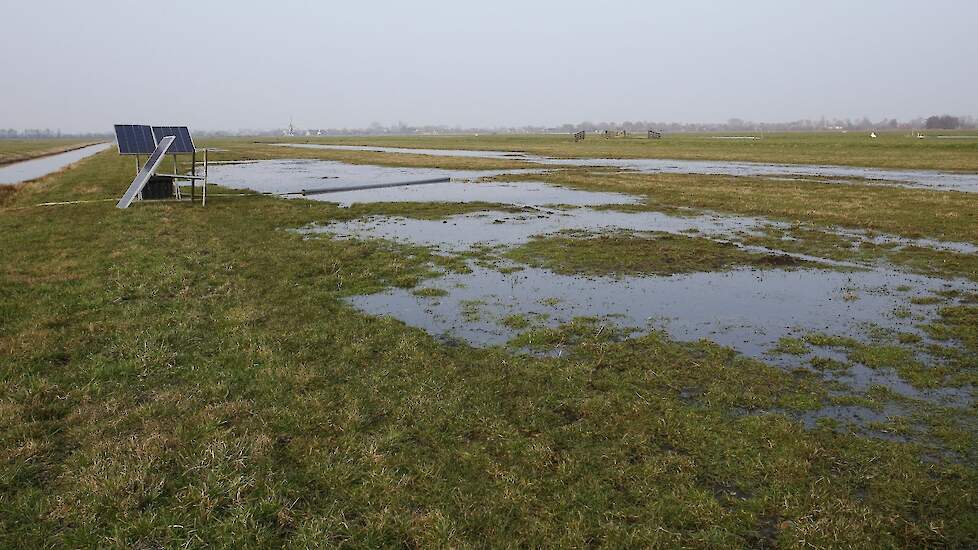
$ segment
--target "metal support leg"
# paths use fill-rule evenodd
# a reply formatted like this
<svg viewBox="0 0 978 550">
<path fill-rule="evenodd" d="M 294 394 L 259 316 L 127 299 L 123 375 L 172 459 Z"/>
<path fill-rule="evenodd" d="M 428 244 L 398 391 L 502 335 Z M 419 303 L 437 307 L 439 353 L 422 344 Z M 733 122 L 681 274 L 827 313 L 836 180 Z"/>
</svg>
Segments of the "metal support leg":
<svg viewBox="0 0 978 550">
<path fill-rule="evenodd" d="M 206 199 L 208 180 L 207 181 L 208 173 L 208 149 L 204 148 L 204 176 L 202 192 L 202 206 L 206 206 Z"/>
<path fill-rule="evenodd" d="M 178 200 L 182 198 L 179 183 L 178 184 L 179 179 L 174 177 L 173 181 L 173 185 L 174 197 Z M 179 176 L 178 168 L 177 155 L 172 155 L 173 163 L 173 174 Z"/>
</svg>

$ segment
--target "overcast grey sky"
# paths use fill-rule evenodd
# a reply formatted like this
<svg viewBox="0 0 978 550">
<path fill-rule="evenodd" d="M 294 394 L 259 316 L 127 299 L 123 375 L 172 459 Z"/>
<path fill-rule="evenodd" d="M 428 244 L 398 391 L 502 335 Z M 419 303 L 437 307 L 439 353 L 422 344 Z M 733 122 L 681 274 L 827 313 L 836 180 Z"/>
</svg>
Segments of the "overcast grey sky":
<svg viewBox="0 0 978 550">
<path fill-rule="evenodd" d="M 65 131 L 110 130 L 113 122 L 186 123 L 199 130 L 283 127 L 292 116 L 299 127 L 363 127 L 373 122 L 475 126 L 552 125 L 564 122 L 642 120 L 701 122 L 724 121 L 733 117 L 762 121 L 828 117 L 910 118 L 939 113 L 978 115 L 978 2 L 967 0 L 905 0 L 579 1 L 344 1 L 104 1 L 0 0 L 0 128 L 59 128 Z"/>
</svg>

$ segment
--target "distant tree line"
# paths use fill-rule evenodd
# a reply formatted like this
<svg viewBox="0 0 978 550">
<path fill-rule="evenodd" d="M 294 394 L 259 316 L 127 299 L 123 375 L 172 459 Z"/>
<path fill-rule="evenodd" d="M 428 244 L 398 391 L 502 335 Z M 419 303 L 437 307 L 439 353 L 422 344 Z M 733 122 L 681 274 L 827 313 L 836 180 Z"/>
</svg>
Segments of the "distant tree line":
<svg viewBox="0 0 978 550">
<path fill-rule="evenodd" d="M 734 118 L 722 123 L 686 123 L 636 120 L 617 122 L 612 121 L 569 123 L 556 126 L 538 126 L 534 125 L 484 128 L 440 125 L 409 125 L 403 122 L 387 125 L 375 122 L 364 128 L 320 128 L 297 130 L 296 136 L 391 135 L 441 135 L 484 133 L 489 134 L 535 134 L 558 133 L 569 134 L 583 131 L 591 133 L 608 130 L 641 133 L 651 129 L 668 132 L 768 132 L 791 131 L 856 131 L 942 129 L 978 128 L 978 119 L 968 116 L 935 115 L 927 118 L 918 118 L 906 121 L 886 118 L 874 122 L 866 117 L 857 120 L 820 118 L 815 120 L 808 119 L 786 122 L 755 122 Z M 63 133 L 59 130 L 41 129 L 0 129 L 0 139 L 105 138 L 111 138 L 113 134 L 109 132 L 77 133 Z M 285 128 L 273 129 L 241 129 L 234 131 L 209 131 L 195 130 L 194 134 L 203 137 L 250 136 L 283 136 L 286 132 Z"/>
<path fill-rule="evenodd" d="M 64 133 L 59 130 L 43 129 L 29 129 L 19 130 L 10 128 L 6 129 L 0 128 L 0 139 L 58 139 L 62 138 L 69 139 L 80 138 L 84 139 L 89 138 L 107 138 L 112 136 L 110 132 L 80 133 Z"/>
<path fill-rule="evenodd" d="M 925 126 L 928 129 L 957 129 L 963 126 L 960 118 L 948 115 L 943 115 L 941 116 L 932 116 L 926 119 Z"/>
<path fill-rule="evenodd" d="M 857 120 L 820 118 L 815 120 L 808 119 L 786 122 L 755 122 L 734 118 L 722 123 L 685 123 L 637 120 L 617 122 L 612 121 L 569 123 L 556 126 L 534 126 L 478 128 L 454 126 L 412 126 L 401 122 L 388 126 L 375 122 L 365 128 L 320 128 L 296 131 L 296 136 L 334 135 L 422 135 L 487 133 L 492 134 L 522 134 L 594 132 L 623 130 L 632 133 L 641 133 L 651 129 L 670 132 L 760 132 L 799 131 L 859 131 L 978 128 L 978 119 L 966 116 L 958 117 L 944 115 L 901 121 L 889 118 L 874 121 L 866 117 Z M 238 135 L 283 135 L 284 129 L 243 131 Z"/>
</svg>

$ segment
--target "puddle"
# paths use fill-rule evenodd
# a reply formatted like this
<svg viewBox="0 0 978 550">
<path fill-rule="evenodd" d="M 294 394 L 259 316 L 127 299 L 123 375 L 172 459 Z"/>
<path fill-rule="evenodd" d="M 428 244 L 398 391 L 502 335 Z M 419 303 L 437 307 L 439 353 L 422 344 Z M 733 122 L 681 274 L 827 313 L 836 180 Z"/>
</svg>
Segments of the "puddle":
<svg viewBox="0 0 978 550">
<path fill-rule="evenodd" d="M 827 406 L 816 410 L 803 413 L 790 412 L 778 409 L 766 412 L 781 414 L 799 420 L 807 430 L 815 429 L 824 421 L 829 420 L 831 424 L 841 424 L 840 429 L 845 430 L 854 428 L 865 436 L 891 441 L 906 442 L 909 438 L 882 429 L 882 425 L 896 418 L 906 417 L 909 413 L 907 409 L 891 402 L 886 404 L 878 410 L 862 406 L 844 405 Z M 748 414 L 759 414 L 755 411 Z"/>
<path fill-rule="evenodd" d="M 850 240 L 853 248 L 857 248 L 863 245 L 892 246 L 894 251 L 911 247 L 933 249 L 931 250 L 967 254 L 978 254 L 978 245 L 969 242 L 953 241 L 946 241 L 928 238 L 912 238 L 835 226 L 823 226 L 809 225 L 795 226 L 782 222 L 772 220 L 768 222 L 769 228 L 775 230 L 786 230 L 799 229 L 807 231 L 819 231 L 831 235 L 835 235 Z M 782 236 L 782 240 L 790 241 L 799 240 L 789 235 Z"/>
<path fill-rule="evenodd" d="M 801 415 L 804 425 L 810 429 L 815 427 L 820 419 L 827 418 L 847 421 L 859 425 L 864 425 L 870 423 L 885 423 L 893 417 L 906 415 L 906 413 L 902 408 L 892 405 L 880 411 L 860 406 L 850 406 L 830 406 Z"/>
<path fill-rule="evenodd" d="M 894 309 L 905 304 L 905 297 L 892 290 L 908 283 L 923 291 L 944 289 L 946 282 L 892 272 L 865 272 L 845 273 L 827 270 L 739 270 L 654 277 L 589 277 L 562 275 L 544 269 L 528 268 L 512 273 L 472 265 L 472 273 L 450 273 L 426 282 L 423 287 L 444 290 L 445 296 L 419 297 L 407 289 L 391 289 L 382 293 L 348 298 L 349 303 L 370 314 L 390 316 L 440 337 L 463 340 L 475 346 L 504 345 L 519 333 L 501 323 L 507 316 L 520 315 L 553 327 L 580 317 L 607 318 L 608 324 L 635 329 L 637 335 L 657 328 L 682 341 L 708 340 L 765 361 L 771 361 L 770 353 L 781 337 L 817 332 L 869 339 L 868 325 L 922 335 L 913 320 L 892 316 Z M 889 372 L 857 366 L 848 374 L 836 378 L 861 390 L 880 383 L 908 397 L 960 401 L 959 391 L 919 392 Z M 928 306 L 926 314 L 934 315 L 937 306 Z M 776 362 L 792 362 L 789 357 Z"/>
<path fill-rule="evenodd" d="M 330 188 L 443 177 L 453 177 L 453 182 L 313 195 L 305 198 L 347 205 L 355 203 L 390 202 L 481 202 L 540 207 L 555 205 L 578 206 L 627 205 L 641 202 L 640 198 L 626 193 L 585 191 L 538 182 L 476 182 L 480 178 L 506 173 L 526 173 L 534 170 L 456 170 L 355 165 L 335 161 L 313 160 L 267 160 L 263 161 L 233 161 L 212 165 L 208 176 L 211 182 L 234 188 L 245 188 L 267 193 L 297 193 L 303 189 Z M 562 220 L 539 224 L 532 228 L 525 223 L 518 228 L 499 229 L 497 220 L 487 220 L 492 227 L 482 227 L 478 234 L 500 236 L 507 231 L 524 231 L 522 237 L 562 229 L 620 228 L 640 231 L 652 228 L 658 231 L 679 232 L 695 230 L 730 239 L 739 231 L 759 232 L 762 226 L 787 230 L 792 225 L 767 219 L 703 213 L 699 210 L 687 209 L 691 215 L 682 217 L 653 212 L 628 214 L 608 211 L 603 212 L 591 211 L 568 214 Z M 912 246 L 970 254 L 978 253 L 978 246 L 970 243 L 907 238 L 842 228 L 822 228 L 858 242 L 886 245 Z M 453 238 L 466 240 L 464 233 Z M 370 228 L 376 232 L 383 232 L 383 228 Z M 406 220 L 398 223 L 415 224 Z M 417 232 L 421 227 L 410 227 Z M 434 240 L 427 244 L 440 244 Z"/>
<path fill-rule="evenodd" d="M 568 210 L 532 210 L 522 213 L 489 212 L 451 216 L 441 220 L 432 220 L 379 216 L 326 225 L 303 228 L 303 232 L 329 233 L 340 238 L 379 238 L 429 246 L 445 252 L 463 252 L 477 246 L 506 246 L 526 243 L 531 237 L 566 230 L 584 230 L 596 232 L 621 230 L 642 231 L 657 231 L 679 234 L 688 234 L 695 231 L 698 236 L 725 238 L 739 232 L 750 233 L 762 224 L 761 220 L 743 217 L 730 217 L 704 214 L 687 216 L 675 216 L 659 212 L 645 212 L 627 213 L 610 210 L 595 210 L 587 208 Z M 561 197 L 561 202 L 566 204 L 574 197 Z"/>
<path fill-rule="evenodd" d="M 663 330 L 673 338 L 684 341 L 709 340 L 747 355 L 787 368 L 806 366 L 809 358 L 771 353 L 782 337 L 800 337 L 813 332 L 844 335 L 868 342 L 881 329 L 915 334 L 928 341 L 928 336 L 918 328 L 921 320 L 935 317 L 939 304 L 908 304 L 907 287 L 919 295 L 952 289 L 978 292 L 978 284 L 909 274 L 881 267 L 838 262 L 800 255 L 823 263 L 823 267 L 812 269 L 749 269 L 664 276 L 630 276 L 618 277 L 563 275 L 544 269 L 523 267 L 498 258 L 494 269 L 470 263 L 471 273 L 449 273 L 426 282 L 423 287 L 438 289 L 439 296 L 416 296 L 411 289 L 392 289 L 378 294 L 348 298 L 350 303 L 369 314 L 391 316 L 435 335 L 480 346 L 505 345 L 520 333 L 502 322 L 516 314 L 551 328 L 579 317 L 596 317 L 639 334 L 652 330 Z M 378 238 L 431 247 L 443 253 L 458 253 L 482 247 L 513 247 L 538 236 L 574 229 L 596 232 L 621 230 L 669 232 L 723 240 L 735 233 L 751 233 L 767 223 L 761 219 L 707 215 L 675 216 L 658 212 L 623 212 L 579 208 L 561 211 L 533 210 L 522 213 L 483 212 L 430 220 L 380 216 L 300 229 L 306 233 L 326 233 L 336 238 Z M 969 403 L 970 389 L 917 390 L 890 370 L 853 365 L 844 374 L 822 373 L 827 380 L 837 380 L 860 392 L 880 384 L 903 396 L 954 405 Z M 861 267 L 842 271 L 823 268 L 825 264 Z M 899 309 L 910 309 L 913 315 L 895 315 Z M 772 252 L 758 246 L 745 249 Z"/>
<path fill-rule="evenodd" d="M 499 252 L 537 237 L 567 230 L 662 232 L 735 242 L 743 235 L 760 235 L 766 228 L 792 226 L 765 219 L 689 211 L 688 215 L 646 211 L 624 212 L 592 206 L 635 203 L 637 199 L 627 194 L 590 192 L 535 182 L 475 182 L 479 177 L 511 171 L 471 171 L 355 165 L 323 160 L 271 160 L 212 167 L 212 182 L 266 192 L 283 193 L 318 187 L 337 187 L 448 176 L 457 182 L 317 195 L 315 199 L 339 203 L 412 201 L 425 202 L 485 201 L 526 207 L 522 212 L 477 212 L 433 220 L 378 216 L 297 229 L 306 234 L 326 233 L 335 238 L 383 239 L 430 247 L 446 254 L 492 249 L 492 265 L 470 260 L 471 273 L 448 273 L 425 282 L 423 286 L 441 291 L 418 297 L 412 289 L 391 289 L 377 294 L 347 298 L 350 303 L 367 313 L 390 316 L 446 339 L 465 341 L 476 346 L 505 345 L 524 330 L 504 324 L 503 319 L 520 314 L 536 326 L 556 326 L 580 317 L 594 317 L 637 334 L 660 329 L 682 342 L 706 339 L 783 368 L 808 367 L 809 356 L 772 355 L 780 337 L 799 337 L 812 332 L 845 335 L 868 342 L 879 329 L 911 333 L 930 341 L 917 325 L 935 316 L 940 304 L 909 304 L 909 297 L 953 289 L 978 293 L 977 284 L 909 274 L 882 266 L 854 264 L 795 254 L 821 263 L 809 269 L 739 269 L 665 276 L 627 276 L 617 277 L 562 275 L 545 269 L 520 266 L 499 257 Z M 827 380 L 840 381 L 859 392 L 880 384 L 908 397 L 955 404 L 970 402 L 970 389 L 919 391 L 889 370 L 853 365 L 844 373 L 819 372 Z M 891 237 L 850 232 L 854 239 L 878 242 Z M 895 315 L 895 311 L 910 309 L 913 315 Z M 745 249 L 772 252 L 758 246 Z M 933 241 L 934 246 L 957 244 Z"/>
<path fill-rule="evenodd" d="M 524 153 L 516 151 L 491 151 L 469 150 L 437 149 L 422 149 L 406 148 L 340 145 L 304 144 L 279 143 L 274 146 L 314 149 L 322 149 L 356 151 L 389 152 L 448 157 L 475 158 L 482 158 L 506 160 L 524 160 L 535 159 L 543 157 L 528 156 Z"/>
<path fill-rule="evenodd" d="M 480 177 L 504 173 L 499 171 L 471 171 L 424 168 L 388 167 L 349 164 L 335 161 L 282 159 L 278 160 L 253 161 L 213 166 L 208 175 L 209 182 L 231 187 L 246 188 L 265 193 L 291 193 L 307 189 L 349 186 L 448 177 L 473 180 Z"/>
<path fill-rule="evenodd" d="M 835 266 L 873 269 L 871 264 L 831 260 L 815 256 L 755 246 L 744 246 L 737 242 L 745 235 L 762 235 L 765 229 L 788 229 L 791 225 L 762 218 L 733 216 L 691 210 L 688 215 L 673 215 L 660 212 L 625 212 L 589 209 L 585 206 L 610 204 L 606 198 L 592 202 L 589 192 L 553 187 L 538 190 L 540 184 L 535 182 L 505 184 L 471 184 L 471 187 L 487 186 L 492 190 L 491 201 L 506 204 L 541 207 L 520 213 L 488 212 L 465 214 L 434 220 L 379 216 L 363 218 L 325 226 L 310 226 L 300 230 L 304 232 L 326 232 L 341 238 L 371 237 L 420 244 L 448 252 L 463 252 L 477 246 L 509 246 L 525 243 L 532 237 L 567 230 L 577 230 L 593 232 L 634 231 L 654 231 L 703 237 L 736 244 L 746 251 L 773 253 Z M 860 232 L 836 229 L 831 232 L 852 238 L 857 243 L 910 245 L 966 253 L 978 250 L 974 244 L 903 238 L 878 234 L 869 237 Z M 546 208 L 554 203 L 585 207 L 567 210 Z M 407 200 L 404 193 L 385 200 Z M 353 196 L 348 200 L 360 202 L 359 197 Z M 441 197 L 433 196 L 427 200 L 438 201 Z M 618 194 L 592 193 L 597 196 Z"/>
<path fill-rule="evenodd" d="M 0 185 L 12 185 L 39 178 L 57 171 L 73 163 L 93 155 L 111 147 L 113 143 L 101 143 L 57 154 L 0 166 Z"/>
<path fill-rule="evenodd" d="M 944 241 L 926 238 L 908 238 L 891 235 L 881 234 L 869 235 L 864 231 L 840 228 L 835 228 L 832 232 L 842 236 L 847 236 L 857 239 L 857 242 L 869 243 L 877 245 L 897 245 L 898 249 L 909 247 L 927 248 L 935 250 L 967 254 L 978 254 L 978 245 L 966 242 Z"/>
<path fill-rule="evenodd" d="M 507 173 L 526 173 L 528 170 L 457 170 L 422 168 L 387 167 L 349 164 L 335 161 L 309 160 L 269 160 L 230 163 L 212 166 L 208 176 L 210 182 L 233 188 L 246 188 L 265 193 L 298 193 L 304 189 L 353 187 L 358 185 L 401 182 L 443 177 L 451 177 L 452 182 L 312 195 L 305 198 L 338 203 L 344 207 L 356 202 L 486 202 L 513 203 L 513 197 L 518 197 L 521 205 L 539 205 L 560 204 L 571 205 L 632 204 L 640 201 L 635 196 L 618 193 L 593 193 L 562 188 L 542 183 L 475 183 L 476 179 Z"/>
<path fill-rule="evenodd" d="M 857 181 L 833 180 L 824 183 L 866 183 L 862 180 L 904 187 L 971 192 L 978 192 L 978 174 L 963 174 L 918 170 L 893 170 L 825 165 L 771 164 L 750 162 L 660 159 L 600 159 L 596 158 L 558 159 L 504 151 L 489 151 L 418 149 L 390 147 L 332 145 L 320 144 L 276 144 L 280 146 L 327 149 L 373 151 L 391 153 L 422 154 L 437 156 L 457 156 L 519 160 L 557 166 L 579 166 L 612 167 L 646 173 L 666 173 L 765 177 L 777 179 L 793 176 L 827 178 L 852 178 Z"/>
</svg>

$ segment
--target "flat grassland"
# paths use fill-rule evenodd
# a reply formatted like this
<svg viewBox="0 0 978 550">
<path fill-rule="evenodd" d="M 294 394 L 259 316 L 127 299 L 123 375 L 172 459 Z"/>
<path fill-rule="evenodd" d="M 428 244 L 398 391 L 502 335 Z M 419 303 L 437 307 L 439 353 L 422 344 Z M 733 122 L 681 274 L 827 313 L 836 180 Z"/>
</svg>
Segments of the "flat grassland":
<svg viewBox="0 0 978 550">
<path fill-rule="evenodd" d="M 726 139 L 731 134 L 684 134 L 668 135 L 665 139 L 651 140 L 642 135 L 630 135 L 625 138 L 610 138 L 589 134 L 584 141 L 575 143 L 568 135 L 514 135 L 508 134 L 468 136 L 408 136 L 260 138 L 268 142 L 297 142 L 427 148 L 521 151 L 535 154 L 565 158 L 586 157 L 609 158 L 658 158 L 692 160 L 722 160 L 773 163 L 823 164 L 853 166 L 978 172 L 978 138 L 966 137 L 978 135 L 978 131 L 928 131 L 926 139 L 915 139 L 908 131 L 879 132 L 877 140 L 870 138 L 868 132 L 776 133 L 744 133 L 739 136 L 758 136 L 757 140 Z M 936 136 L 955 136 L 963 139 L 941 139 Z"/>
<path fill-rule="evenodd" d="M 658 332 L 625 340 L 580 324 L 546 336 L 575 339 L 574 354 L 546 357 L 447 343 L 389 318 L 364 315 L 341 299 L 389 287 L 417 287 L 436 266 L 454 270 L 457 262 L 429 249 L 374 240 L 305 239 L 290 228 L 377 213 L 433 218 L 492 205 L 406 204 L 366 205 L 343 209 L 330 203 L 214 193 L 206 208 L 173 202 L 144 202 L 122 212 L 113 206 L 132 178 L 132 162 L 110 150 L 5 195 L 0 220 L 0 546 L 84 547 L 395 546 L 891 547 L 972 546 L 978 538 L 978 468 L 974 432 L 976 410 L 919 409 L 913 423 L 879 426 L 888 437 L 869 437 L 826 422 L 804 427 L 796 415 L 840 402 L 820 377 L 749 359 L 708 342 L 679 343 Z M 830 225 L 978 243 L 978 195 L 889 188 L 674 175 L 643 175 L 578 169 L 534 176 L 568 186 L 639 194 L 648 210 L 690 207 L 769 216 L 799 224 L 792 246 L 829 256 L 875 255 L 909 269 L 978 280 L 974 259 L 950 252 L 846 249 L 821 230 Z M 856 144 L 856 136 L 787 136 L 743 144 L 689 135 L 661 141 L 588 139 L 582 146 L 551 136 L 455 138 L 353 138 L 336 141 L 420 147 L 512 149 L 555 155 L 652 156 L 872 165 L 978 171 L 975 144 L 884 136 L 878 143 Z M 213 140 L 221 159 L 320 158 L 365 163 L 462 168 L 519 168 L 520 162 L 278 148 L 242 140 Z M 976 307 L 948 307 L 940 328 L 963 352 L 958 385 L 975 383 Z M 891 396 L 880 387 L 860 398 L 859 405 L 880 408 Z M 855 349 L 869 364 L 890 348 Z M 922 372 L 919 384 L 944 384 L 934 373 Z M 687 239 L 673 240 L 669 254 L 681 256 Z M 819 344 L 818 334 L 784 348 Z M 39 208 L 39 202 L 94 201 Z M 544 242 L 530 252 L 553 258 Z"/>
<path fill-rule="evenodd" d="M 0 139 L 0 165 L 7 164 L 58 153 L 79 148 L 98 142 L 94 140 L 62 139 Z"/>
</svg>

